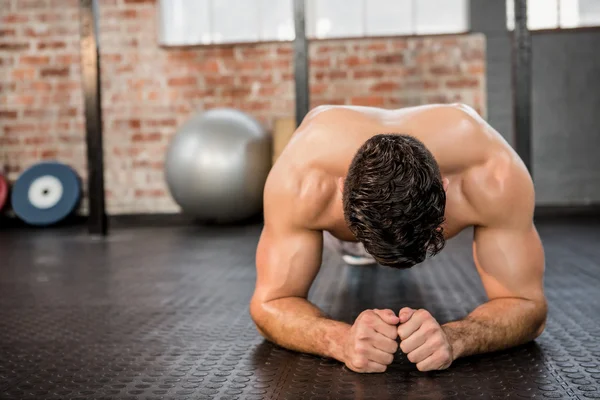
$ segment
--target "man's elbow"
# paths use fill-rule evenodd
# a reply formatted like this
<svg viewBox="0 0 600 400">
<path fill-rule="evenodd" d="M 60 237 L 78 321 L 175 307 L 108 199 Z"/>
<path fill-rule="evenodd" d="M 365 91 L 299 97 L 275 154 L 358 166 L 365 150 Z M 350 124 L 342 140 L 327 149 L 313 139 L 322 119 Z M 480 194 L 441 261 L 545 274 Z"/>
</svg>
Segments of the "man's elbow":
<svg viewBox="0 0 600 400">
<path fill-rule="evenodd" d="M 257 330 L 265 339 L 269 339 L 267 335 L 264 330 L 264 323 L 265 317 L 264 302 L 256 297 L 253 297 L 250 303 L 250 310 L 249 308 L 251 318 L 253 321 Z"/>
<path fill-rule="evenodd" d="M 536 304 L 537 315 L 536 322 L 536 329 L 534 335 L 534 339 L 537 338 L 544 332 L 546 325 L 548 309 L 546 300 L 544 299 Z"/>
</svg>

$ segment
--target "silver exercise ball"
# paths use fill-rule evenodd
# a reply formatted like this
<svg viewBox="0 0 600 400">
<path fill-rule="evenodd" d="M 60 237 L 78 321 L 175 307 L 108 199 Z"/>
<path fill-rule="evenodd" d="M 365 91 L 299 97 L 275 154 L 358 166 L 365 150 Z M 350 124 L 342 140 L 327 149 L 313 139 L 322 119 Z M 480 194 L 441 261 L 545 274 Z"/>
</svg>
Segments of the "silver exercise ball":
<svg viewBox="0 0 600 400">
<path fill-rule="evenodd" d="M 270 137 L 263 128 L 255 119 L 240 111 L 232 109 L 214 109 L 196 116 L 182 125 L 174 137 L 168 149 L 165 162 L 166 181 L 171 194 L 184 212 L 201 220 L 215 222 L 233 222 L 246 219 L 261 211 L 264 185 L 271 166 L 271 146 Z"/>
</svg>

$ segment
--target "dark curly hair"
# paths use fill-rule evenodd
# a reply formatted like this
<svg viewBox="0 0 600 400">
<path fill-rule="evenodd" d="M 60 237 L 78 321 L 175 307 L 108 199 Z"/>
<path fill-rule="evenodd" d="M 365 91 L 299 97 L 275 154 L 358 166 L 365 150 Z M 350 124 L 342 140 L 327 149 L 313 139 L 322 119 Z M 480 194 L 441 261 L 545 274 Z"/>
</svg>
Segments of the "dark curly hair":
<svg viewBox="0 0 600 400">
<path fill-rule="evenodd" d="M 446 197 L 439 168 L 431 152 L 417 139 L 408 135 L 392 134 L 379 134 L 366 141 L 360 148 L 352 160 L 344 185 L 343 194 L 343 204 L 345 219 L 351 231 L 364 246 L 366 251 L 382 265 L 398 268 L 409 268 L 438 253 L 444 247 L 445 243 L 441 225 L 444 221 L 444 216 Z"/>
</svg>

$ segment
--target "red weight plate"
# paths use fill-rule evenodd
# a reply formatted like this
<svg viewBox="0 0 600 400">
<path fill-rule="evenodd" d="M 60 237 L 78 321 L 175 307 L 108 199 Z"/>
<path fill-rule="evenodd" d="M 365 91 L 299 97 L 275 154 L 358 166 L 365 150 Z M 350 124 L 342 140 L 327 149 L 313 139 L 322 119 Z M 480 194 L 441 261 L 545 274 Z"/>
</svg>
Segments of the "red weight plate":
<svg viewBox="0 0 600 400">
<path fill-rule="evenodd" d="M 3 209 L 7 201 L 8 197 L 8 190 L 9 188 L 8 183 L 6 179 L 3 175 L 0 175 L 0 211 Z"/>
</svg>

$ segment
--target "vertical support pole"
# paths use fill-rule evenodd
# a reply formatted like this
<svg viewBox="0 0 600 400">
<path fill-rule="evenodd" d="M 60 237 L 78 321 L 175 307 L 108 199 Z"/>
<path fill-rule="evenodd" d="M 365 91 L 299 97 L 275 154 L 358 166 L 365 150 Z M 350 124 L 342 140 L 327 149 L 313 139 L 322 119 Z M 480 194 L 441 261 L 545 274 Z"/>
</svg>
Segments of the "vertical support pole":
<svg viewBox="0 0 600 400">
<path fill-rule="evenodd" d="M 513 40 L 513 93 L 515 145 L 515 149 L 527 167 L 533 177 L 532 158 L 532 120 L 531 116 L 532 100 L 532 55 L 531 36 L 527 24 L 527 0 L 514 0 L 514 4 L 515 26 Z"/>
<path fill-rule="evenodd" d="M 309 90 L 309 72 L 308 49 L 308 42 L 306 34 L 306 11 L 305 0 L 294 0 L 294 17 L 295 29 L 294 52 L 294 65 L 295 83 L 296 105 L 296 123 L 298 127 L 308 112 L 310 107 Z"/>
<path fill-rule="evenodd" d="M 82 84 L 84 95 L 87 154 L 89 211 L 88 228 L 90 234 L 101 235 L 106 235 L 108 231 L 105 202 L 103 153 L 101 95 L 100 72 L 100 56 L 98 38 L 98 5 L 97 0 L 80 0 L 80 39 Z"/>
</svg>

